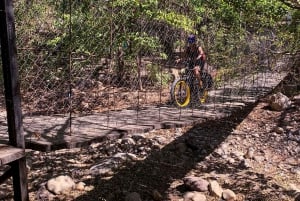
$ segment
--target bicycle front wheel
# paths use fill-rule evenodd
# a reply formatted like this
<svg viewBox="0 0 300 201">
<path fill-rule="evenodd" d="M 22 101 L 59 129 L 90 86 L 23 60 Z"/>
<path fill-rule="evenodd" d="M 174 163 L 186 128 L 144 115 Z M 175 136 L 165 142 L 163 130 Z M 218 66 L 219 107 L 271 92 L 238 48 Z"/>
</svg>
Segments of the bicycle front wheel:
<svg viewBox="0 0 300 201">
<path fill-rule="evenodd" d="M 171 90 L 171 96 L 172 100 L 176 106 L 181 107 L 187 107 L 189 104 L 191 100 L 191 92 L 189 84 L 184 80 L 179 78 L 180 79 L 175 80 L 172 85 Z"/>
</svg>

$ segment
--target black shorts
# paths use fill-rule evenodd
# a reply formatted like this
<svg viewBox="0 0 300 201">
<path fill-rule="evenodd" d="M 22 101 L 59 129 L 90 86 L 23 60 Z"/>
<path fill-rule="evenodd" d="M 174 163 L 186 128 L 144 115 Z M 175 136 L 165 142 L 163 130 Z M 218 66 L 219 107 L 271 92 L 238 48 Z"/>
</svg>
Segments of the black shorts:
<svg viewBox="0 0 300 201">
<path fill-rule="evenodd" d="M 189 69 L 192 69 L 196 66 L 200 66 L 200 71 L 203 71 L 205 62 L 203 62 L 205 61 L 201 59 L 197 59 L 197 60 L 193 62 L 194 61 L 190 61 L 189 64 Z"/>
</svg>

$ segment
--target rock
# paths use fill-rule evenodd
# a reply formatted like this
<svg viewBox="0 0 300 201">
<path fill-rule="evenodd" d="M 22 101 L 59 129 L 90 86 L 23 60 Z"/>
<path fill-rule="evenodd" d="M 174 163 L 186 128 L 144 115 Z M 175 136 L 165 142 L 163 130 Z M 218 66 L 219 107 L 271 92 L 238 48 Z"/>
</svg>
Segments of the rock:
<svg viewBox="0 0 300 201">
<path fill-rule="evenodd" d="M 284 133 L 284 129 L 281 127 L 277 127 L 273 130 L 278 134 L 280 134 Z"/>
<path fill-rule="evenodd" d="M 239 159 L 239 160 L 243 160 L 244 158 L 244 153 L 239 151 L 233 151 L 231 154 L 232 156 Z"/>
<path fill-rule="evenodd" d="M 135 154 L 127 153 L 115 153 L 111 158 L 107 158 L 105 159 L 99 164 L 92 166 L 90 169 L 91 174 L 95 175 L 99 175 L 108 176 L 112 175 L 114 170 L 118 169 L 124 162 L 136 161 L 138 158 Z"/>
<path fill-rule="evenodd" d="M 199 192 L 188 192 L 186 193 L 185 193 L 184 197 L 184 201 L 206 201 L 206 196 Z"/>
<path fill-rule="evenodd" d="M 224 154 L 228 154 L 230 145 L 226 143 L 221 143 L 223 144 L 219 147 L 222 149 Z"/>
<path fill-rule="evenodd" d="M 117 159 L 121 159 L 123 161 L 127 161 L 136 160 L 138 159 L 136 155 L 131 153 L 118 153 L 114 155 L 113 154 L 113 158 Z"/>
<path fill-rule="evenodd" d="M 235 163 L 235 159 L 231 158 L 229 158 L 227 159 L 228 163 L 233 164 Z"/>
<path fill-rule="evenodd" d="M 262 156 L 254 156 L 254 158 L 253 158 L 255 161 L 260 163 L 264 161 L 266 159 Z"/>
<path fill-rule="evenodd" d="M 186 186 L 190 188 L 191 190 L 196 191 L 203 192 L 208 191 L 209 182 L 199 177 L 195 177 L 191 176 L 189 177 L 185 177 L 183 180 Z"/>
<path fill-rule="evenodd" d="M 53 200 L 53 199 L 55 196 L 46 189 L 45 182 L 44 185 L 43 183 L 37 192 L 36 195 L 36 200 L 40 201 L 41 200 Z"/>
<path fill-rule="evenodd" d="M 55 194 L 61 194 L 65 192 L 67 192 L 71 190 L 75 187 L 75 183 L 71 177 L 67 176 L 58 176 L 58 177 L 48 180 L 47 185 L 47 189 L 51 192 Z"/>
<path fill-rule="evenodd" d="M 219 148 L 215 150 L 215 154 L 216 153 L 221 156 L 225 154 L 224 150 L 221 148 Z"/>
<path fill-rule="evenodd" d="M 269 104 L 272 109 L 276 111 L 281 111 L 285 109 L 286 109 L 291 106 L 291 102 L 288 97 L 283 94 L 280 92 L 277 93 L 272 95 L 269 100 Z"/>
<path fill-rule="evenodd" d="M 300 188 L 298 188 L 295 184 L 291 183 L 290 185 L 289 183 L 290 189 L 291 191 L 298 192 L 300 193 Z"/>
<path fill-rule="evenodd" d="M 145 140 L 145 136 L 142 134 L 133 134 L 132 137 L 133 140 L 138 141 Z"/>
<path fill-rule="evenodd" d="M 163 145 L 167 143 L 167 139 L 164 137 L 161 136 L 157 136 L 153 139 L 161 145 Z"/>
<path fill-rule="evenodd" d="M 78 183 L 77 183 L 75 187 L 76 189 L 77 190 L 84 191 L 85 189 L 86 184 L 84 182 L 80 182 Z"/>
<path fill-rule="evenodd" d="M 128 138 L 123 138 L 121 143 L 124 144 L 135 145 L 136 143 L 134 139 L 133 138 L 127 137 Z"/>
<path fill-rule="evenodd" d="M 89 146 L 91 149 L 95 149 L 102 145 L 102 143 L 93 143 Z"/>
<path fill-rule="evenodd" d="M 223 191 L 222 194 L 222 198 L 227 201 L 233 201 L 237 199 L 236 195 L 232 190 L 228 189 L 227 189 Z"/>
<path fill-rule="evenodd" d="M 249 159 L 245 159 L 243 160 L 242 160 L 240 164 L 242 168 L 251 168 L 252 166 L 251 165 L 251 161 Z"/>
<path fill-rule="evenodd" d="M 156 190 L 155 189 L 152 193 L 153 198 L 155 201 L 159 201 L 163 200 L 163 196 Z"/>
<path fill-rule="evenodd" d="M 300 94 L 295 96 L 293 98 L 294 103 L 300 105 Z"/>
<path fill-rule="evenodd" d="M 218 197 L 222 197 L 223 188 L 222 190 L 222 188 L 217 181 L 213 180 L 214 181 L 210 181 L 209 184 L 209 190 L 211 194 Z"/>
<path fill-rule="evenodd" d="M 125 201 L 142 201 L 140 194 L 137 193 L 137 192 L 133 192 L 126 195 L 128 196 L 125 197 Z"/>
<path fill-rule="evenodd" d="M 95 187 L 93 186 L 85 186 L 85 189 L 84 190 L 88 192 L 94 190 Z"/>
<path fill-rule="evenodd" d="M 113 170 L 113 169 L 117 168 L 119 164 L 117 163 L 119 162 L 117 162 L 112 159 L 105 159 L 102 163 L 95 165 L 90 168 L 90 173 L 93 175 L 102 175 L 106 176 L 111 175 L 111 174 Z"/>
<path fill-rule="evenodd" d="M 245 158 L 250 159 L 252 159 L 254 156 L 254 149 L 251 147 L 249 147 L 245 155 Z"/>
<path fill-rule="evenodd" d="M 299 192 L 297 196 L 296 194 L 295 201 L 300 201 L 300 194 Z"/>
<path fill-rule="evenodd" d="M 291 172 L 297 175 L 298 176 L 300 176 L 300 167 L 295 167 L 297 168 L 293 168 L 292 167 Z M 300 193 L 300 190 L 299 191 Z"/>
</svg>

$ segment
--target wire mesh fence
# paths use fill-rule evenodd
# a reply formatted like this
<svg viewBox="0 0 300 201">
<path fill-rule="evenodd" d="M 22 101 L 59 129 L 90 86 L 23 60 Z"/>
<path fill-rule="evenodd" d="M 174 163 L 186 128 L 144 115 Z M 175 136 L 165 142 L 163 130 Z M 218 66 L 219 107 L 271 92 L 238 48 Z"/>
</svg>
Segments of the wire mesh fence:
<svg viewBox="0 0 300 201">
<path fill-rule="evenodd" d="M 148 125 L 147 118 L 159 123 L 163 119 L 175 121 L 190 113 L 204 111 L 209 106 L 213 107 L 217 113 L 219 105 L 232 104 L 237 101 L 251 101 L 248 96 L 251 92 L 255 99 L 263 89 L 270 90 L 267 85 L 274 74 L 279 68 L 280 57 L 273 57 L 272 51 L 276 43 L 276 39 L 271 32 L 260 35 L 245 32 L 243 36 L 237 33 L 238 40 L 219 35 L 222 28 L 217 24 L 209 24 L 205 32 L 201 31 L 203 27 L 192 30 L 178 25 L 178 17 L 188 28 L 190 22 L 186 16 L 195 17 L 196 14 L 189 9 L 191 5 L 187 2 L 173 3 L 165 3 L 157 1 L 142 2 L 134 1 L 72 1 L 64 0 L 58 1 L 44 0 L 40 1 L 20 0 L 15 2 L 15 8 L 18 56 L 21 82 L 22 106 L 24 118 L 24 127 L 28 136 L 39 138 L 51 139 L 60 140 L 71 134 L 93 132 L 97 135 L 100 129 L 108 132 L 113 128 L 137 124 Z M 211 98 L 204 106 L 185 109 L 175 108 L 170 101 L 170 84 L 185 66 L 174 61 L 181 56 L 186 44 L 186 36 L 197 29 L 199 41 L 207 54 L 207 69 L 213 68 L 217 72 L 214 89 L 210 92 Z M 172 9 L 179 13 L 179 17 L 172 12 L 165 12 Z M 123 113 L 119 111 L 128 111 Z"/>
</svg>

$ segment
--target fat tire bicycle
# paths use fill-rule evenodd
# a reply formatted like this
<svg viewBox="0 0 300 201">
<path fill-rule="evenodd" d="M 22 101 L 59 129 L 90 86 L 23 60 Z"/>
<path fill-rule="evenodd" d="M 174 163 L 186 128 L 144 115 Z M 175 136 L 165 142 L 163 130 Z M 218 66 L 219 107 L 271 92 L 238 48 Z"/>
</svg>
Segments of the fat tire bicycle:
<svg viewBox="0 0 300 201">
<path fill-rule="evenodd" d="M 208 96 L 208 92 L 212 87 L 214 83 L 212 77 L 209 73 L 205 72 L 201 72 L 200 74 L 202 83 L 202 87 L 200 87 L 198 79 L 196 78 L 194 74 L 194 70 L 187 67 L 186 66 L 183 73 L 181 73 L 179 78 L 175 79 L 171 86 L 171 91 L 170 89 L 171 96 L 171 100 L 177 107 L 184 108 L 189 106 L 193 103 L 198 103 L 202 104 L 206 102 Z"/>
</svg>

